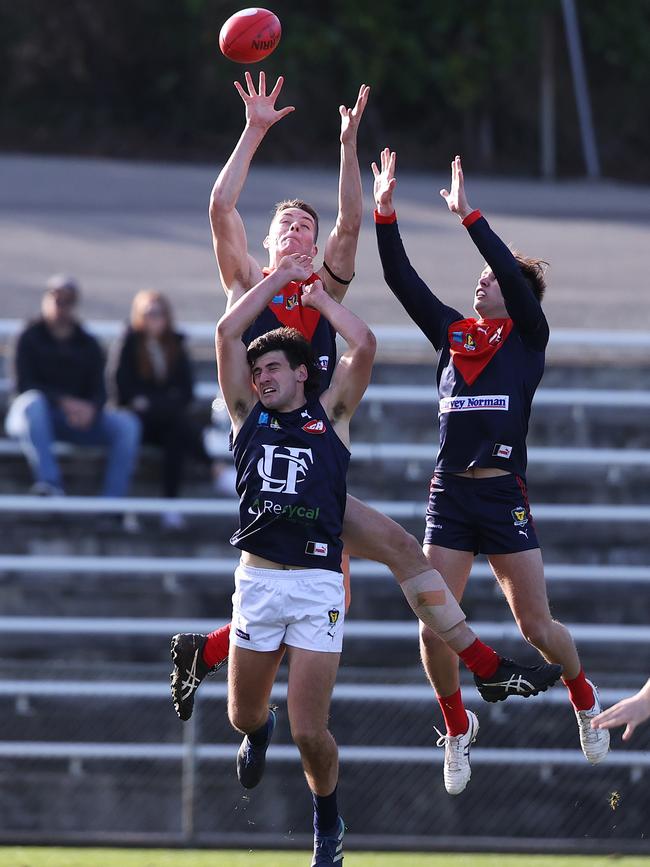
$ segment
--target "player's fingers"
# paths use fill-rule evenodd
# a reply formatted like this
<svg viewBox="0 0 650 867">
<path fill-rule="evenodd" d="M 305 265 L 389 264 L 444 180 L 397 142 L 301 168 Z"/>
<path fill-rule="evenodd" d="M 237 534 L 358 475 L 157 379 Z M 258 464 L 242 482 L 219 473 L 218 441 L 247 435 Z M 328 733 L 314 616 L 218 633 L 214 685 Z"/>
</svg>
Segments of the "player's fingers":
<svg viewBox="0 0 650 867">
<path fill-rule="evenodd" d="M 281 89 L 284 82 L 283 76 L 279 76 L 271 92 L 270 96 L 275 99 L 278 95 Z"/>
<path fill-rule="evenodd" d="M 371 168 L 374 176 L 376 178 L 378 177 L 380 173 L 378 168 L 374 160 L 371 164 Z"/>
<path fill-rule="evenodd" d="M 279 119 L 281 119 L 296 110 L 294 106 L 288 106 L 278 111 Z"/>
<path fill-rule="evenodd" d="M 250 95 L 246 92 L 242 86 L 239 81 L 234 81 L 234 85 L 242 99 L 246 100 L 249 96 Z"/>
<path fill-rule="evenodd" d="M 622 737 L 623 740 L 626 741 L 630 739 L 636 727 L 636 724 L 632 722 L 628 722 Z"/>
<path fill-rule="evenodd" d="M 248 69 L 245 73 L 245 77 L 246 83 L 248 87 L 248 92 L 251 97 L 257 95 L 255 89 L 253 82 L 252 77 Z"/>
<path fill-rule="evenodd" d="M 446 189 L 440 189 L 439 193 L 443 199 L 447 200 L 448 199 L 450 194 L 448 190 Z"/>
<path fill-rule="evenodd" d="M 396 163 L 396 152 L 392 152 L 390 153 L 389 164 L 389 169 L 392 175 L 393 174 L 394 174 Z"/>
<path fill-rule="evenodd" d="M 258 92 L 260 96 L 266 96 L 266 84 L 265 73 L 262 69 L 259 74 L 259 87 Z"/>
</svg>

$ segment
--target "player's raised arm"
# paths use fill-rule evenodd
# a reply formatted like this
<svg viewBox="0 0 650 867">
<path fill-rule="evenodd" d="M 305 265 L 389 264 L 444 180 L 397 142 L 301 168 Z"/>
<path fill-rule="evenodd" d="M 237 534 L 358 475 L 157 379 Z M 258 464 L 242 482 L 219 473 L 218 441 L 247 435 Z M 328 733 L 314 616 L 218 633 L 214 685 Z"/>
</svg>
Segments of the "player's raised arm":
<svg viewBox="0 0 650 867">
<path fill-rule="evenodd" d="M 341 118 L 340 149 L 340 164 L 337 220 L 325 246 L 323 267 L 319 273 L 329 294 L 339 301 L 343 298 L 354 275 L 356 252 L 361 224 L 363 207 L 361 179 L 357 151 L 357 138 L 359 125 L 368 100 L 370 89 L 367 85 L 361 84 L 354 108 L 348 108 L 342 104 L 339 108 Z"/>
<path fill-rule="evenodd" d="M 214 248 L 223 287 L 231 303 L 244 291 L 248 290 L 260 277 L 259 265 L 249 255 L 244 225 L 236 206 L 248 174 L 252 158 L 269 129 L 276 123 L 295 109 L 292 105 L 278 110 L 275 105 L 283 84 L 283 78 L 279 77 L 271 92 L 267 96 L 265 73 L 260 72 L 257 92 L 249 71 L 245 75 L 247 90 L 236 80 L 235 86 L 245 105 L 246 117 L 245 127 L 233 152 L 217 178 L 211 193 L 209 212 Z"/>
<path fill-rule="evenodd" d="M 380 168 L 373 161 L 376 235 L 385 281 L 412 319 L 436 349 L 440 349 L 446 338 L 446 327 L 449 322 L 462 318 L 458 311 L 443 304 L 431 291 L 412 266 L 405 251 L 399 231 L 393 201 L 393 193 L 397 183 L 395 175 L 396 154 L 385 147 L 380 156 Z"/>
<path fill-rule="evenodd" d="M 349 421 L 364 394 L 370 380 L 376 348 L 376 340 L 368 325 L 348 309 L 330 297 L 324 289 L 321 282 L 317 281 L 305 287 L 302 298 L 303 306 L 311 307 L 317 310 L 326 318 L 347 344 L 347 349 L 337 363 L 330 386 L 321 396 L 321 401 L 339 437 L 348 445 L 349 441 Z"/>
<path fill-rule="evenodd" d="M 252 384 L 251 375 L 246 356 L 246 348 L 241 338 L 249 325 L 259 316 L 271 299 L 288 281 L 308 279 L 313 272 L 311 257 L 296 253 L 284 257 L 276 269 L 232 304 L 218 322 L 216 332 L 216 348 L 219 383 L 235 432 L 239 427 L 257 399 Z"/>
<path fill-rule="evenodd" d="M 548 325 L 539 301 L 522 271 L 521 264 L 512 252 L 492 229 L 478 210 L 472 209 L 468 202 L 464 184 L 464 175 L 461 159 L 457 154 L 451 164 L 451 190 L 441 189 L 440 194 L 445 200 L 450 211 L 458 216 L 478 249 L 493 272 L 499 285 L 508 314 L 522 335 L 526 335 L 535 349 L 544 349 L 548 341 L 549 333 Z M 534 272 L 536 267 L 541 269 L 545 263 L 531 259 L 527 261 Z"/>
</svg>

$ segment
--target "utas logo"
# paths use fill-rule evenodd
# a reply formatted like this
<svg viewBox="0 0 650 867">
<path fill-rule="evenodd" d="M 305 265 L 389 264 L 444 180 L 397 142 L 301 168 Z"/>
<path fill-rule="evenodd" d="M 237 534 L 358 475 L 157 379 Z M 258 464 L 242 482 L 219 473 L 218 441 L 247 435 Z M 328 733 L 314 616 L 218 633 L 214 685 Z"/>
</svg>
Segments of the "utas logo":
<svg viewBox="0 0 650 867">
<path fill-rule="evenodd" d="M 262 480 L 261 492 L 297 494 L 296 486 L 305 479 L 310 464 L 313 464 L 312 452 L 310 448 L 263 445 L 264 455 L 257 463 L 257 470 Z"/>
<path fill-rule="evenodd" d="M 303 425 L 302 429 L 306 432 L 313 434 L 324 434 L 326 431 L 326 427 L 324 421 L 319 419 L 314 419 Z"/>
</svg>

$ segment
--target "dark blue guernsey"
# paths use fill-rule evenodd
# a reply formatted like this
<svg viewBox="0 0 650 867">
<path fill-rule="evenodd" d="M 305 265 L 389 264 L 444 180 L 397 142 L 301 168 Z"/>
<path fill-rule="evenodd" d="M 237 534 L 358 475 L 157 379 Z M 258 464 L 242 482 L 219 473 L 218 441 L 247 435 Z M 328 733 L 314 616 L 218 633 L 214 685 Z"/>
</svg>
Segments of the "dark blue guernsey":
<svg viewBox="0 0 650 867">
<path fill-rule="evenodd" d="M 543 373 L 546 347 L 549 335 L 548 325 L 540 304 L 522 273 L 516 259 L 477 211 L 464 221 L 472 239 L 498 281 L 509 317 L 505 319 L 465 319 L 457 310 L 444 304 L 434 295 L 412 267 L 405 252 L 395 219 L 376 216 L 378 245 L 386 282 L 413 320 L 440 354 L 437 370 L 439 401 L 440 445 L 435 469 L 451 472 L 462 472 L 472 467 L 497 467 L 525 477 L 527 460 L 526 441 L 532 399 Z"/>
<path fill-rule="evenodd" d="M 236 437 L 233 448 L 237 477 L 237 491 L 240 497 L 240 527 L 231 539 L 231 544 L 241 549 L 284 565 L 341 571 L 342 543 L 340 539 L 346 502 L 346 477 L 350 454 L 332 427 L 318 397 L 312 397 L 299 409 L 285 414 L 268 410 L 259 401 L 253 408 Z"/>
<path fill-rule="evenodd" d="M 306 308 L 302 306 L 301 298 L 303 285 L 312 283 L 319 279 L 318 274 L 314 274 L 304 282 L 291 281 L 279 292 L 243 335 L 242 339 L 246 346 L 254 339 L 271 331 L 284 326 L 296 328 L 311 344 L 320 373 L 320 392 L 324 391 L 330 384 L 336 360 L 336 333 L 329 322 L 313 308 Z M 264 268 L 263 272 L 265 276 L 273 272 L 270 268 Z"/>
</svg>

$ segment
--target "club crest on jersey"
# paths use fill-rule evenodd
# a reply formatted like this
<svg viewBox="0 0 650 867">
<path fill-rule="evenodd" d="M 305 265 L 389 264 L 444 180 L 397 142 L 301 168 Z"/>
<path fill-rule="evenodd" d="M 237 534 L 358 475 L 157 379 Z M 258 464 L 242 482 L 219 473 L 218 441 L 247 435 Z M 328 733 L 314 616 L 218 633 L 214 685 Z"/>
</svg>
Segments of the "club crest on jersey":
<svg viewBox="0 0 650 867">
<path fill-rule="evenodd" d="M 340 613 L 338 609 L 332 608 L 327 612 L 329 621 L 328 635 L 333 638 L 335 633 L 336 627 L 338 623 Z"/>
<path fill-rule="evenodd" d="M 257 471 L 262 481 L 261 491 L 297 495 L 296 485 L 305 480 L 308 470 L 313 461 L 311 449 L 295 447 L 281 447 L 273 445 L 263 445 L 264 456 L 257 461 Z"/>
<path fill-rule="evenodd" d="M 524 527 L 528 523 L 528 519 L 526 509 L 522 506 L 512 509 L 511 513 L 513 520 L 514 526 L 519 527 Z"/>
<path fill-rule="evenodd" d="M 270 429 L 275 430 L 280 430 L 281 426 L 277 418 L 273 418 L 270 423 Z"/>
<path fill-rule="evenodd" d="M 291 310 L 298 306 L 299 297 L 298 293 L 294 293 L 294 294 L 286 298 L 286 303 L 285 305 L 287 310 Z"/>
<path fill-rule="evenodd" d="M 465 338 L 464 349 L 467 351 L 476 351 L 476 344 L 474 338 L 470 333 L 466 333 Z"/>
<path fill-rule="evenodd" d="M 316 434 L 324 434 L 326 431 L 326 427 L 324 421 L 320 419 L 312 419 L 312 420 L 303 425 L 302 429 L 307 433 Z"/>
<path fill-rule="evenodd" d="M 329 356 L 325 355 L 321 355 L 323 356 L 319 356 L 316 366 L 318 369 L 326 371 L 328 369 L 329 361 Z"/>
</svg>

